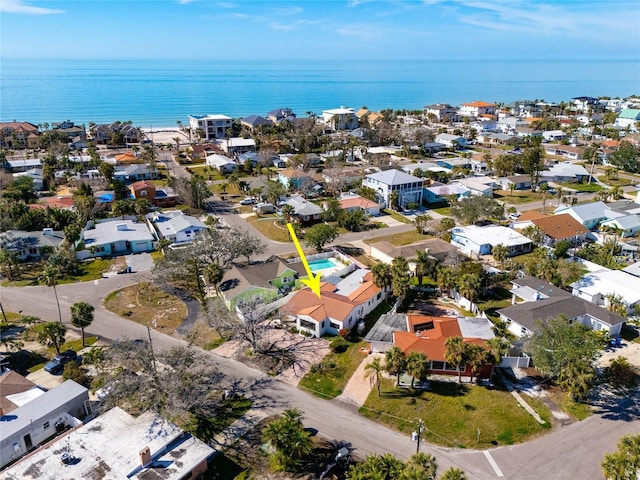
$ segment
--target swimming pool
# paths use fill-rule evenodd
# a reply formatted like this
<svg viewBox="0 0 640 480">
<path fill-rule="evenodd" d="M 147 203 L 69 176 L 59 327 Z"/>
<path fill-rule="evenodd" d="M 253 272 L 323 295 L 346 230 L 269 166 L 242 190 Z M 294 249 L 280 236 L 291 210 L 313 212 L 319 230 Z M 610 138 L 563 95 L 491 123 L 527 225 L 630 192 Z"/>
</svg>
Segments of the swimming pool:
<svg viewBox="0 0 640 480">
<path fill-rule="evenodd" d="M 325 259 L 320 259 L 309 262 L 309 266 L 311 271 L 315 272 L 326 269 L 335 267 L 337 264 L 335 260 L 331 258 L 327 258 Z"/>
</svg>

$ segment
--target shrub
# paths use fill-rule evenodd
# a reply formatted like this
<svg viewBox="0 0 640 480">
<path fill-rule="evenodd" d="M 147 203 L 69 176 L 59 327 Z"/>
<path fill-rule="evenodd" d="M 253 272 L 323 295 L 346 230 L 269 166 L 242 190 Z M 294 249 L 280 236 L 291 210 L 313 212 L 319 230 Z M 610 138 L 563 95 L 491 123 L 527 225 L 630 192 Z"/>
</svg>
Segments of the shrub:
<svg viewBox="0 0 640 480">
<path fill-rule="evenodd" d="M 349 347 L 349 343 L 342 337 L 340 336 L 333 339 L 330 344 L 331 351 L 334 353 L 341 353 L 345 352 L 348 348 Z"/>
<path fill-rule="evenodd" d="M 608 382 L 610 385 L 616 388 L 633 388 L 637 383 L 637 375 L 632 366 L 625 357 L 620 357 L 611 360 L 609 365 L 606 370 L 606 374 Z"/>
</svg>

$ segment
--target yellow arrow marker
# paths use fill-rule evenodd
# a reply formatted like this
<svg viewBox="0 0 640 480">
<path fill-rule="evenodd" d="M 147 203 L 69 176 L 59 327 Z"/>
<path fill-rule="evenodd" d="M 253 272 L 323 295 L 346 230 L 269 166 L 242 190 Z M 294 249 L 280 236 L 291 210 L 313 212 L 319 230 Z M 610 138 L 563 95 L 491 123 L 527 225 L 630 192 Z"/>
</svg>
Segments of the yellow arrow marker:
<svg viewBox="0 0 640 480">
<path fill-rule="evenodd" d="M 295 245 L 297 250 L 305 269 L 309 279 L 305 279 L 301 280 L 307 286 L 321 299 L 320 284 L 320 273 L 314 275 L 310 268 L 304 253 L 299 242 L 292 225 L 289 223 L 287 223 L 288 230 Z"/>
</svg>

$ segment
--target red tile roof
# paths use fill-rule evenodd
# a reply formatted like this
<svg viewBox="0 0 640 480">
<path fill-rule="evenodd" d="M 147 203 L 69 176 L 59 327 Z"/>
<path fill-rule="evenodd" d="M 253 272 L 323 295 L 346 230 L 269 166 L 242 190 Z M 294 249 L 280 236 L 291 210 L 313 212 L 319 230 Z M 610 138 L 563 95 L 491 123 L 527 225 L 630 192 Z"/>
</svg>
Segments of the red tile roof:
<svg viewBox="0 0 640 480">
<path fill-rule="evenodd" d="M 481 101 L 474 101 L 469 103 L 465 103 L 461 104 L 464 106 L 481 107 L 495 107 L 496 105 L 492 103 Z"/>
<path fill-rule="evenodd" d="M 140 180 L 130 185 L 130 187 L 133 191 L 140 190 L 146 188 L 151 188 L 155 189 L 155 185 L 153 182 L 146 180 Z"/>
<path fill-rule="evenodd" d="M 344 209 L 346 208 L 359 207 L 363 209 L 378 207 L 380 207 L 379 204 L 363 197 L 357 197 L 353 198 L 347 198 L 339 200 L 340 206 Z"/>
</svg>

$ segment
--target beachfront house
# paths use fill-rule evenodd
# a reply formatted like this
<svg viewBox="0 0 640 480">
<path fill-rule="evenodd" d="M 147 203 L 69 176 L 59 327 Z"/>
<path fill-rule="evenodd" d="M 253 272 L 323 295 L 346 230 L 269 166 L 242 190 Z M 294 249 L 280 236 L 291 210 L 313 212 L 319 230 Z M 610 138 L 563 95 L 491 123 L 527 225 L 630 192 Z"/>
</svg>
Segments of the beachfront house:
<svg viewBox="0 0 640 480">
<path fill-rule="evenodd" d="M 422 197 L 424 181 L 423 179 L 395 169 L 392 169 L 369 174 L 363 179 L 363 186 L 371 188 L 376 192 L 378 203 L 386 207 L 390 207 L 393 199 L 397 199 L 397 206 L 403 209 L 407 208 L 407 205 L 413 203 L 420 205 L 422 201 Z"/>
<path fill-rule="evenodd" d="M 463 103 L 458 110 L 458 115 L 465 117 L 474 117 L 478 118 L 482 115 L 494 115 L 496 110 L 496 106 L 495 104 L 482 101 L 474 101 L 467 103 Z"/>
<path fill-rule="evenodd" d="M 335 130 L 352 130 L 358 128 L 358 119 L 353 108 L 342 106 L 339 108 L 322 111 L 322 121 L 332 129 Z"/>
<path fill-rule="evenodd" d="M 189 127 L 194 138 L 199 138 L 211 141 L 226 138 L 227 130 L 232 127 L 232 118 L 225 115 L 217 114 L 210 115 L 189 115 Z"/>
<path fill-rule="evenodd" d="M 0 122 L 0 147 L 17 149 L 18 148 L 38 148 L 39 144 L 39 130 L 37 126 L 28 122 L 14 122 Z"/>
<path fill-rule="evenodd" d="M 437 121 L 441 122 L 456 121 L 457 119 L 457 109 L 452 106 L 448 104 L 439 103 L 430 105 L 424 107 L 424 112 L 427 117 L 431 115 L 434 116 Z"/>
</svg>

